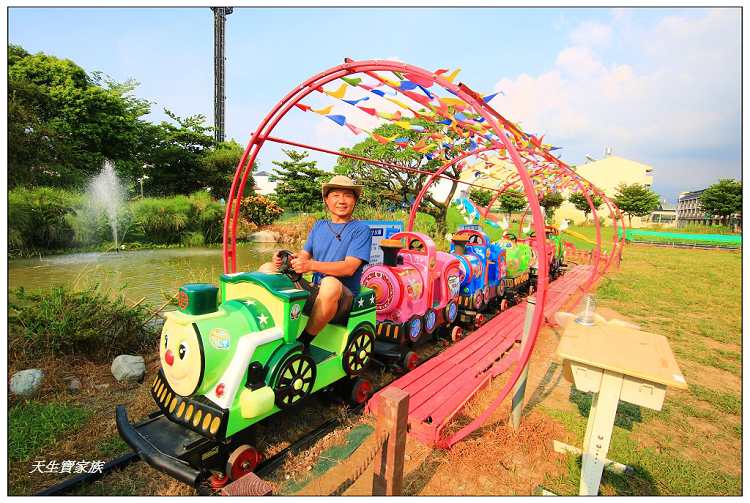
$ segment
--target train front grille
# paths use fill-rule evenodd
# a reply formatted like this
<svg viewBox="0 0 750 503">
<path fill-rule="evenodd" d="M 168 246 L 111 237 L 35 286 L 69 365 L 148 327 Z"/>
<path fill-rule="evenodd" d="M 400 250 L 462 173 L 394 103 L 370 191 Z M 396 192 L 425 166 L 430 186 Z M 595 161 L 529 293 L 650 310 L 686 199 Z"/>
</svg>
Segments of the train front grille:
<svg viewBox="0 0 750 503">
<path fill-rule="evenodd" d="M 376 332 L 377 330 L 377 338 L 381 340 L 392 342 L 399 342 L 401 333 L 401 325 L 388 322 L 378 322 Z"/>
<path fill-rule="evenodd" d="M 204 397 L 200 396 L 192 398 L 180 396 L 173 391 L 160 368 L 151 388 L 151 394 L 157 404 L 164 415 L 174 422 L 214 440 L 222 440 L 225 436 L 229 414 L 227 410 L 221 408 Z"/>
</svg>

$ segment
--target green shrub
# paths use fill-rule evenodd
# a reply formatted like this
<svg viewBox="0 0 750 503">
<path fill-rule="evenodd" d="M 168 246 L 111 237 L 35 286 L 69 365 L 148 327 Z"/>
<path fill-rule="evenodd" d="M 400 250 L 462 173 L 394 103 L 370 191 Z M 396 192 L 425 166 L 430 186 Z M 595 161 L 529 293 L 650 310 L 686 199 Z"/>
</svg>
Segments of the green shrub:
<svg viewBox="0 0 750 503">
<path fill-rule="evenodd" d="M 199 232 L 187 232 L 182 234 L 181 243 L 183 246 L 190 247 L 199 247 L 204 245 L 205 243 L 203 234 Z"/>
<path fill-rule="evenodd" d="M 209 194 L 205 192 L 196 192 L 190 195 L 190 199 L 193 209 L 193 221 L 198 223 L 198 230 L 202 233 L 204 244 L 217 243 L 223 241 L 223 228 L 225 213 L 225 206 L 217 201 L 212 200 Z"/>
<path fill-rule="evenodd" d="M 75 215 L 76 210 L 81 206 L 83 196 L 61 189 L 46 187 L 37 188 L 17 188 L 8 193 L 8 226 L 9 252 L 25 252 L 40 249 L 52 249 L 68 247 L 74 240 L 74 231 L 69 222 L 70 216 Z"/>
<path fill-rule="evenodd" d="M 53 287 L 44 291 L 27 292 L 22 288 L 12 290 L 9 305 L 9 358 L 19 364 L 36 361 L 47 356 L 81 355 L 97 362 L 104 362 L 123 352 L 135 352 L 147 348 L 154 335 L 151 330 L 142 326 L 150 314 L 147 306 L 141 305 L 134 307 L 127 306 L 122 296 L 112 299 L 96 285 L 84 290 L 76 291 L 63 287 Z"/>
<path fill-rule="evenodd" d="M 240 210 L 243 217 L 256 225 L 261 226 L 270 225 L 280 217 L 284 210 L 274 201 L 266 197 L 259 195 L 253 195 L 242 199 Z"/>
<path fill-rule="evenodd" d="M 89 417 L 91 412 L 83 408 L 61 403 L 41 403 L 34 401 L 30 401 L 11 407 L 8 412 L 8 457 L 14 461 L 22 461 L 30 458 L 43 448 L 58 439 L 70 433 L 72 429 L 81 426 Z"/>
<path fill-rule="evenodd" d="M 192 205 L 190 199 L 185 196 L 175 196 L 168 198 L 147 198 L 134 202 L 131 207 L 136 225 L 146 241 L 158 244 L 175 244 L 181 242 L 181 233 L 191 225 L 191 219 Z"/>
</svg>

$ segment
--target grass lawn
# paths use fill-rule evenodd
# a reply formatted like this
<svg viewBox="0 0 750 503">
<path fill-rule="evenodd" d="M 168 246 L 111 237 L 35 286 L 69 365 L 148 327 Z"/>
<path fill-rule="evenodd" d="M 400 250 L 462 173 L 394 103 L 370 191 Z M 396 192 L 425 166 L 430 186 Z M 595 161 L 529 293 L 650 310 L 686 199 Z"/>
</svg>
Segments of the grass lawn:
<svg viewBox="0 0 750 503">
<path fill-rule="evenodd" d="M 621 270 L 609 274 L 602 280 L 596 293 L 598 305 L 613 309 L 650 331 L 666 335 L 689 386 L 689 391 L 668 390 L 664 407 L 659 412 L 620 402 L 608 458 L 635 467 L 634 476 L 614 475 L 605 471 L 600 493 L 626 495 L 738 495 L 742 493 L 741 448 L 741 254 L 732 252 L 631 246 L 625 249 Z M 575 437 L 575 445 L 581 446 L 592 396 L 570 389 L 569 401 L 576 407 L 542 407 L 542 411 L 558 421 Z M 581 459 L 571 456 L 568 463 L 568 476 L 546 481 L 547 488 L 558 494 L 577 494 Z"/>
</svg>

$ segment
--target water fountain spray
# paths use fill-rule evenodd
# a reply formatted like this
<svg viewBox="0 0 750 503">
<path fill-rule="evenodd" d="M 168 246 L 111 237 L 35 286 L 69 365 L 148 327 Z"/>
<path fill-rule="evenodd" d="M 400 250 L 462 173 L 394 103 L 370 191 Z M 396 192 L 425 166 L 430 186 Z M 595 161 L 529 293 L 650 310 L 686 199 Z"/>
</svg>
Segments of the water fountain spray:
<svg viewBox="0 0 750 503">
<path fill-rule="evenodd" d="M 124 191 L 121 183 L 115 172 L 113 163 L 105 159 L 101 173 L 91 180 L 89 187 L 90 200 L 95 208 L 104 210 L 107 216 L 111 228 L 116 251 L 119 251 L 118 242 L 117 217 L 124 200 Z"/>
</svg>

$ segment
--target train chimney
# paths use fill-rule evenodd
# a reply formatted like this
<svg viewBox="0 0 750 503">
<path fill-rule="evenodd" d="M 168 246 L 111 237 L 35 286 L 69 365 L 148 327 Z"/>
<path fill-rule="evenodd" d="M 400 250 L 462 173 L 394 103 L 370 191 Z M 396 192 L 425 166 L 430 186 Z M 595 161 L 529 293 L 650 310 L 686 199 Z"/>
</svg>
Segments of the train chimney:
<svg viewBox="0 0 750 503">
<path fill-rule="evenodd" d="M 383 251 L 383 265 L 394 267 L 398 265 L 397 259 L 398 253 L 402 248 L 402 243 L 400 240 L 388 239 L 384 239 L 380 241 L 380 246 Z"/>
</svg>

